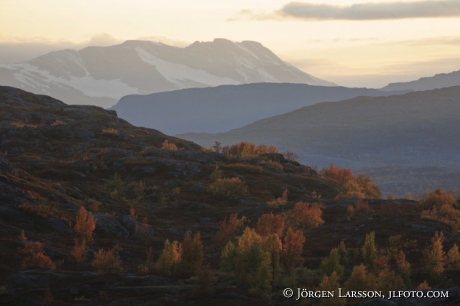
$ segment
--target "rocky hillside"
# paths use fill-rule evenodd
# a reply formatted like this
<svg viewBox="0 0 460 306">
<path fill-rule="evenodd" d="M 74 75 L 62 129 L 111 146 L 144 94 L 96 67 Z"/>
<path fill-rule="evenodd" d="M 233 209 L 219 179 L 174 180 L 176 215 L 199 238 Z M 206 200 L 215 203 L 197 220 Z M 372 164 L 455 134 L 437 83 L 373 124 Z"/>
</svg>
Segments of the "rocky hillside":
<svg viewBox="0 0 460 306">
<path fill-rule="evenodd" d="M 332 162 L 341 167 L 352 168 L 372 176 L 387 194 L 394 193 L 402 197 L 411 192 L 416 195 L 440 187 L 458 192 L 460 168 L 460 161 L 457 153 L 460 149 L 458 139 L 460 135 L 460 86 L 435 90 L 423 91 L 385 97 L 360 97 L 333 103 L 321 103 L 299 109 L 289 113 L 264 119 L 241 128 L 224 133 L 214 134 L 184 134 L 178 136 L 205 146 L 210 146 L 219 140 L 223 145 L 246 141 L 275 144 L 281 151 L 290 150 L 296 152 L 302 162 L 321 168 L 326 167 Z"/>
<path fill-rule="evenodd" d="M 429 205 L 406 199 L 394 200 L 345 198 L 351 192 L 350 183 L 356 188 L 376 189 L 367 178 L 350 176 L 345 170 L 346 184 L 335 177 L 341 170 L 322 173 L 277 154 L 273 148 L 244 146 L 232 149 L 226 154 L 207 151 L 193 143 L 165 135 L 155 130 L 135 127 L 118 118 L 115 112 L 92 106 L 70 106 L 47 96 L 38 96 L 12 87 L 0 87 L 0 305 L 243 305 L 285 305 L 289 302 L 282 295 L 283 288 L 298 286 L 318 287 L 323 276 L 322 262 L 341 241 L 346 244 L 347 263 L 342 267 L 343 275 L 337 286 L 348 285 L 353 269 L 363 261 L 360 249 L 373 231 L 380 256 L 392 247 L 404 252 L 412 266 L 409 283 L 407 278 L 394 289 L 411 289 L 428 279 L 432 288 L 446 288 L 460 284 L 457 268 L 446 265 L 441 278 L 429 278 L 431 272 L 420 261 L 423 251 L 438 230 L 444 233 L 443 243 L 446 251 L 460 243 L 456 225 L 434 213 L 422 216 L 419 208 L 430 209 Z M 231 263 L 221 256 L 228 241 L 233 241 L 239 250 L 236 254 L 243 254 L 243 241 L 251 235 L 251 254 L 255 254 L 252 263 L 235 271 L 258 271 L 256 280 L 225 272 Z M 255 241 L 263 238 L 248 228 L 256 228 L 258 233 L 263 233 L 260 219 L 286 220 L 286 226 L 278 226 L 284 250 L 270 260 Z M 456 305 L 459 290 L 451 289 L 449 299 L 394 299 L 392 305 L 415 303 L 422 305 Z M 294 260 L 289 261 L 288 240 L 293 237 L 306 239 L 295 252 Z M 438 191 L 433 197 L 445 198 L 456 212 L 457 203 L 447 194 Z M 258 269 L 263 264 L 274 263 L 274 270 Z M 388 236 L 403 235 L 404 241 L 394 238 L 389 245 Z M 385 273 L 376 266 L 371 273 Z M 389 267 L 397 271 L 393 261 L 388 261 Z M 386 305 L 382 299 L 371 305 Z M 402 276 L 392 274 L 399 282 Z M 262 285 L 257 285 L 257 279 L 263 279 Z M 243 225 L 248 226 L 243 235 Z"/>
<path fill-rule="evenodd" d="M 0 85 L 14 86 L 38 94 L 44 94 L 59 98 L 69 104 L 87 104 L 108 107 L 114 104 L 122 97 L 129 94 L 146 94 L 187 88 L 216 86 L 226 84 L 242 84 L 258 82 L 285 82 L 329 86 L 334 84 L 316 78 L 284 62 L 271 51 L 257 42 L 247 41 L 235 43 L 225 39 L 216 39 L 211 42 L 196 42 L 184 48 L 175 47 L 149 41 L 127 41 L 121 44 L 107 47 L 88 47 L 81 50 L 65 50 L 52 52 L 25 62 L 11 65 L 0 65 Z"/>
</svg>

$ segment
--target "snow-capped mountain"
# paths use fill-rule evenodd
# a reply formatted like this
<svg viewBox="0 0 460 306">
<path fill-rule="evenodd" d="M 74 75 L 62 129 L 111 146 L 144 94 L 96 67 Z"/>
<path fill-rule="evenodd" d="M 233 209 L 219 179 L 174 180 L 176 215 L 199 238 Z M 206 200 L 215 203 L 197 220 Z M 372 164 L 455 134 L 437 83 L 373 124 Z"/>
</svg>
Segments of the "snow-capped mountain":
<svg viewBox="0 0 460 306">
<path fill-rule="evenodd" d="M 0 84 L 17 87 L 34 93 L 50 95 L 71 104 L 90 104 L 106 107 L 113 105 L 122 97 L 129 94 L 144 94 L 196 87 L 209 87 L 227 84 L 232 85 L 261 82 L 283 82 L 330 86 L 335 84 L 316 78 L 284 62 L 271 51 L 258 42 L 246 41 L 237 43 L 224 39 L 216 39 L 211 42 L 196 42 L 184 48 L 174 47 L 150 41 L 127 41 L 121 44 L 108 47 L 88 47 L 78 51 L 72 50 L 63 50 L 49 53 L 26 62 L 8 65 L 0 65 Z"/>
</svg>

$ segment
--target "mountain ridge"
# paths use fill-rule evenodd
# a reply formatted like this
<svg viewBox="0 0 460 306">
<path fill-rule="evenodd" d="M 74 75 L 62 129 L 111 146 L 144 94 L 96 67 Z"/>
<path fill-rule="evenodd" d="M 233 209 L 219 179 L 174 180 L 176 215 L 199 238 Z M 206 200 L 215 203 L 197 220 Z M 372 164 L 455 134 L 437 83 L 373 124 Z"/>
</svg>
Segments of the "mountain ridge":
<svg viewBox="0 0 460 306">
<path fill-rule="evenodd" d="M 458 182 L 451 179 L 460 175 L 460 161 L 456 153 L 460 148 L 456 140 L 459 136 L 460 124 L 458 117 L 460 113 L 460 86 L 426 91 L 421 91 L 386 97 L 357 97 L 347 100 L 336 102 L 320 103 L 302 108 L 289 113 L 263 119 L 243 127 L 225 133 L 211 134 L 178 134 L 177 136 L 197 143 L 203 146 L 212 146 L 216 140 L 226 145 L 244 141 L 273 144 L 281 150 L 288 150 L 298 153 L 301 162 L 322 168 L 333 162 L 340 167 L 352 168 L 356 170 L 363 169 L 366 174 L 372 172 L 374 178 L 385 172 L 385 168 L 396 166 L 401 168 L 399 174 L 391 173 L 395 177 L 422 172 L 435 167 L 437 174 L 424 178 L 423 174 L 415 177 L 412 183 L 421 183 L 416 187 L 405 187 L 405 191 L 397 195 L 405 195 L 412 188 L 414 193 L 421 194 L 427 189 L 434 188 L 433 183 L 438 179 L 439 187 L 456 190 Z M 402 187 L 408 180 L 397 181 L 383 175 L 379 179 L 375 179 L 384 192 L 395 192 L 398 182 Z M 374 167 L 379 167 L 380 171 L 375 171 Z"/>
<path fill-rule="evenodd" d="M 211 42 L 196 42 L 184 48 L 170 46 L 165 44 L 148 41 L 134 40 L 107 47 L 90 46 L 79 50 L 66 49 L 58 51 L 54 51 L 21 63 L 0 66 L 0 84 L 20 88 L 38 94 L 51 95 L 70 104 L 91 104 L 106 107 L 113 105 L 123 96 L 130 94 L 144 94 L 196 87 L 209 87 L 227 84 L 240 84 L 258 82 L 282 82 L 303 83 L 330 86 L 335 84 L 316 78 L 284 62 L 271 51 L 259 43 L 250 41 L 234 42 L 224 39 L 216 39 Z"/>
<path fill-rule="evenodd" d="M 373 96 L 400 94 L 401 91 L 393 92 L 362 88 L 351 88 L 331 86 L 319 86 L 303 84 L 281 83 L 254 83 L 239 85 L 223 85 L 211 88 L 199 88 L 189 89 L 145 95 L 132 95 L 124 96 L 117 104 L 110 108 L 117 111 L 119 116 L 135 125 L 149 127 L 161 130 L 168 134 L 175 134 L 191 132 L 223 132 L 243 126 L 264 118 L 289 112 L 302 107 L 325 101 L 337 101 L 362 95 Z"/>
<path fill-rule="evenodd" d="M 412 90 L 416 91 L 427 90 L 431 90 L 441 88 L 456 86 L 460 86 L 460 70 L 447 73 L 442 73 L 429 77 L 423 77 L 416 80 L 407 82 L 403 82 L 391 83 L 380 89 L 383 90 Z"/>
</svg>

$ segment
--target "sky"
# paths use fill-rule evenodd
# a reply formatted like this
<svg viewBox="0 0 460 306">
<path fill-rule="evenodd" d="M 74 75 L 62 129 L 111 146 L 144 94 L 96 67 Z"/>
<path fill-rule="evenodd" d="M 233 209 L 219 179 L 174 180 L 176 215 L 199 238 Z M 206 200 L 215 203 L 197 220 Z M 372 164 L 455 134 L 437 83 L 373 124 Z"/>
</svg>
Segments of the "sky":
<svg viewBox="0 0 460 306">
<path fill-rule="evenodd" d="M 391 82 L 409 81 L 426 76 L 460 70 L 460 0 L 406 0 L 402 1 L 334 0 L 323 1 L 313 0 L 295 2 L 275 0 L 235 0 L 227 1 L 205 0 L 39 0 L 0 0 L 0 64 L 24 61 L 51 51 L 66 48 L 80 49 L 89 45 L 108 46 L 132 39 L 154 40 L 183 47 L 195 41 L 211 41 L 215 38 L 224 38 L 236 41 L 250 40 L 259 42 L 273 51 L 283 60 L 314 76 L 345 86 L 381 88 Z"/>
</svg>

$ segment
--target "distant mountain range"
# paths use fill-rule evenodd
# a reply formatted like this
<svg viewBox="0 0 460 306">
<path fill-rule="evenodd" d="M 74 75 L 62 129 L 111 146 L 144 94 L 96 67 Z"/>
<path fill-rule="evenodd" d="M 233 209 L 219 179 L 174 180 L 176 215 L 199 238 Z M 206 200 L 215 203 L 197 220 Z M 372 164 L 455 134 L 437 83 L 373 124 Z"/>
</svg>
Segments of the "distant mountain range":
<svg viewBox="0 0 460 306">
<path fill-rule="evenodd" d="M 416 80 L 408 82 L 391 83 L 380 90 L 387 90 L 391 91 L 398 90 L 411 90 L 415 91 L 430 90 L 440 88 L 450 87 L 455 86 L 460 86 L 460 70 L 449 73 L 444 73 L 435 75 L 431 77 L 426 77 Z"/>
<path fill-rule="evenodd" d="M 238 129 L 218 134 L 182 134 L 177 136 L 197 143 L 204 146 L 210 146 L 219 140 L 223 145 L 246 141 L 276 145 L 281 150 L 292 150 L 300 156 L 300 161 L 311 166 L 325 167 L 332 162 L 341 167 L 350 167 L 361 172 L 370 173 L 384 191 L 411 190 L 415 193 L 422 193 L 427 189 L 441 187 L 448 189 L 458 189 L 460 185 L 460 93 L 460 86 L 428 91 L 414 92 L 402 95 L 383 97 L 358 97 L 344 101 L 332 103 L 321 103 L 303 108 L 286 114 L 264 119 Z"/>
<path fill-rule="evenodd" d="M 129 95 L 124 97 L 111 109 L 116 110 L 120 118 L 124 119 L 135 125 L 157 129 L 167 134 L 172 134 L 195 132 L 206 132 L 210 133 L 223 132 L 243 126 L 264 118 L 285 113 L 320 102 L 331 101 L 337 101 L 358 96 L 377 96 L 399 94 L 403 92 L 378 91 L 374 89 L 316 86 L 303 84 L 257 83 L 242 85 L 227 85 L 210 88 L 199 88 L 145 95 Z"/>
<path fill-rule="evenodd" d="M 316 78 L 283 61 L 267 48 L 257 42 L 247 41 L 237 43 L 224 39 L 216 39 L 211 42 L 196 42 L 184 48 L 175 47 L 149 41 L 127 41 L 121 44 L 107 47 L 88 47 L 78 51 L 66 50 L 52 52 L 22 63 L 6 65 L 0 65 L 0 85 L 14 86 L 38 94 L 49 95 L 72 104 L 88 104 L 106 107 L 112 106 L 122 97 L 129 94 L 144 94 L 196 87 L 207 87 L 228 84 L 241 84 L 259 82 L 283 82 L 330 86 L 335 84 Z"/>
</svg>

